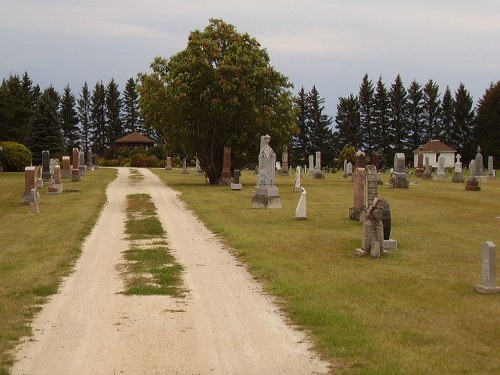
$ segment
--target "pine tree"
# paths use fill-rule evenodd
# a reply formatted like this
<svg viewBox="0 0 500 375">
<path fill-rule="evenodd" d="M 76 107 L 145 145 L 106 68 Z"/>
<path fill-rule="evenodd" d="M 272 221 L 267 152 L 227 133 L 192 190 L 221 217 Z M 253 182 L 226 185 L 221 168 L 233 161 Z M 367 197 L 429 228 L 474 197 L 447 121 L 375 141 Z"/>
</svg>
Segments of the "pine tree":
<svg viewBox="0 0 500 375">
<path fill-rule="evenodd" d="M 409 154 L 420 146 L 422 145 L 423 123 L 423 99 L 424 95 L 420 84 L 415 79 L 411 84 L 408 90 L 407 112 L 408 114 L 409 142 L 407 152 Z"/>
<path fill-rule="evenodd" d="M 397 152 L 403 152 L 407 151 L 408 137 L 408 130 L 406 122 L 408 117 L 407 110 L 407 92 L 404 86 L 399 73 L 391 87 L 389 94 L 389 109 L 390 107 L 389 116 L 389 127 L 392 140 L 391 144 L 392 146 L 391 155 Z"/>
<path fill-rule="evenodd" d="M 450 88 L 447 86 L 443 96 L 439 112 L 440 116 L 439 121 L 441 130 L 441 134 L 440 139 L 446 144 L 454 147 L 453 135 L 454 117 L 454 109 L 455 105 L 454 100 L 452 96 Z"/>
<path fill-rule="evenodd" d="M 80 98 L 78 100 L 78 116 L 81 127 L 81 133 L 80 131 L 81 138 L 80 143 L 84 150 L 90 150 L 91 142 L 90 144 L 91 134 L 91 107 L 92 109 L 91 102 L 90 93 L 88 87 L 87 82 L 85 82 L 80 94 Z"/>
<path fill-rule="evenodd" d="M 440 122 L 441 112 L 441 105 L 439 97 L 439 86 L 430 79 L 425 85 L 423 89 L 423 132 L 422 139 L 429 141 L 435 139 L 441 139 L 443 142 L 444 131 Z"/>
<path fill-rule="evenodd" d="M 136 131 L 143 132 L 143 120 L 140 114 L 139 107 L 139 95 L 137 89 L 137 84 L 133 78 L 129 78 L 126 83 L 125 89 L 123 93 L 123 129 L 125 133 L 130 133 Z"/>
<path fill-rule="evenodd" d="M 381 76 L 379 77 L 374 95 L 373 114 L 374 142 L 374 148 L 381 153 L 381 161 L 382 165 L 391 165 L 388 163 L 393 161 L 388 155 L 390 150 L 391 140 L 389 129 L 389 95 Z"/>
<path fill-rule="evenodd" d="M 337 113 L 335 118 L 336 126 L 336 137 L 340 148 L 352 146 L 359 150 L 361 143 L 360 118 L 360 106 L 357 98 L 351 94 L 350 96 L 346 98 L 340 97 L 337 107 Z"/>
<path fill-rule="evenodd" d="M 319 92 L 314 85 L 308 95 L 308 114 L 310 135 L 309 136 L 310 152 L 320 151 L 323 160 L 333 160 L 335 154 L 333 142 L 333 134 L 331 129 L 331 125 L 333 121 L 332 117 L 324 114 L 324 98 L 321 98 Z"/>
<path fill-rule="evenodd" d="M 310 134 L 308 117 L 308 113 L 309 103 L 308 105 L 309 98 L 303 87 L 302 87 L 295 99 L 295 105 L 297 110 L 296 125 L 297 123 L 298 133 L 292 137 L 292 144 L 291 161 L 300 165 L 307 163 L 307 158 L 311 151 L 310 142 Z"/>
<path fill-rule="evenodd" d="M 124 132 L 123 132 L 121 115 L 122 103 L 118 86 L 112 78 L 106 88 L 105 98 L 106 104 L 106 130 L 107 134 L 106 141 L 106 146 L 108 147 L 112 146 L 113 142 L 119 138 L 123 136 Z"/>
<path fill-rule="evenodd" d="M 58 112 L 58 102 L 56 102 L 53 88 L 49 88 L 44 91 L 38 101 L 36 113 L 32 119 L 29 146 L 30 151 L 32 152 L 34 164 L 40 164 L 42 151 L 47 150 L 51 153 L 51 157 L 61 156 L 64 149 L 64 144 Z"/>
<path fill-rule="evenodd" d="M 97 82 L 92 92 L 91 101 L 90 129 L 92 148 L 94 152 L 101 155 L 105 151 L 108 144 L 109 144 L 107 136 L 106 121 L 106 92 L 104 84 L 101 82 Z"/>
<path fill-rule="evenodd" d="M 499 165 L 498 161 L 500 160 L 500 80 L 494 84 L 491 84 L 481 99 L 479 100 L 476 112 L 477 132 L 476 138 L 482 149 L 483 155 L 493 156 L 496 165 Z"/>
<path fill-rule="evenodd" d="M 61 126 L 63 134 L 64 144 L 65 150 L 68 154 L 72 149 L 74 147 L 79 147 L 80 138 L 81 138 L 80 132 L 78 126 L 79 121 L 77 112 L 75 108 L 76 104 L 76 100 L 70 89 L 69 84 L 64 88 L 61 100 L 60 114 Z"/>
<path fill-rule="evenodd" d="M 469 93 L 465 88 L 464 84 L 461 82 L 455 94 L 454 117 L 453 131 L 451 136 L 452 142 L 452 146 L 458 150 L 466 160 L 474 157 L 478 145 L 474 136 L 476 135 L 474 124 L 474 117 L 473 100 Z"/>
<path fill-rule="evenodd" d="M 360 108 L 360 126 L 362 138 L 362 145 L 365 151 L 370 155 L 372 155 L 375 148 L 375 134 L 373 113 L 374 111 L 374 90 L 372 81 L 368 79 L 368 75 L 365 74 L 359 89 L 358 100 Z"/>
</svg>

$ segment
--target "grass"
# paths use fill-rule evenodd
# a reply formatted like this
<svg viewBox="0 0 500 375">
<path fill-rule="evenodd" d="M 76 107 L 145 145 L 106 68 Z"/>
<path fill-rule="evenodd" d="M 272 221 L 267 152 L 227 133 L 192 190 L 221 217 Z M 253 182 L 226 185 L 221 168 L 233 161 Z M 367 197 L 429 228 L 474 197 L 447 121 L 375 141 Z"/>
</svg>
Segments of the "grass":
<svg viewBox="0 0 500 375">
<path fill-rule="evenodd" d="M 40 191 L 41 201 L 39 205 L 40 214 L 30 213 L 29 206 L 21 205 L 21 196 L 24 189 L 24 173 L 0 173 L 0 374 L 8 374 L 13 361 L 10 351 L 21 337 L 32 334 L 29 323 L 47 297 L 57 292 L 62 277 L 70 272 L 73 264 L 79 256 L 83 240 L 89 233 L 96 221 L 100 210 L 105 202 L 105 187 L 116 175 L 116 171 L 111 169 L 98 169 L 86 174 L 79 183 L 63 180 L 65 191 L 60 195 L 46 195 L 46 187 Z M 71 188 L 79 189 L 81 192 L 67 192 Z"/>
<path fill-rule="evenodd" d="M 127 219 L 125 232 L 130 243 L 129 249 L 124 252 L 124 257 L 127 262 L 120 267 L 125 281 L 125 295 L 168 295 L 176 297 L 183 297 L 185 292 L 182 288 L 182 281 L 181 276 L 183 268 L 170 253 L 166 243 L 164 231 L 156 213 L 156 208 L 149 194 L 132 194 L 127 196 Z M 140 240 L 147 240 L 145 244 Z"/>
<path fill-rule="evenodd" d="M 488 239 L 500 246 L 499 215 L 500 180 L 483 183 L 481 192 L 466 192 L 463 184 L 420 179 L 407 190 L 394 190 L 387 187 L 388 175 L 384 175 L 385 185 L 379 187 L 379 195 L 388 199 L 392 215 L 392 237 L 398 241 L 399 249 L 378 260 L 354 255 L 355 248 L 361 245 L 362 224 L 348 219 L 348 210 L 353 201 L 352 181 L 341 177 L 340 173 L 327 175 L 323 182 L 303 175 L 303 185 L 307 191 L 307 221 L 293 219 L 299 194 L 293 193 L 294 177 L 277 176 L 283 208 L 279 210 L 251 209 L 251 202 L 256 176 L 247 171 L 242 174 L 243 191 L 231 191 L 228 187 L 208 186 L 202 178 L 174 171 L 154 170 L 158 175 L 172 187 L 182 192 L 182 198 L 212 230 L 219 234 L 248 265 L 250 271 L 263 282 L 267 291 L 278 297 L 282 308 L 292 321 L 306 328 L 314 337 L 317 349 L 335 364 L 335 374 L 487 374 L 500 373 L 500 295 L 479 295 L 472 289 L 481 279 L 481 243 Z"/>
</svg>

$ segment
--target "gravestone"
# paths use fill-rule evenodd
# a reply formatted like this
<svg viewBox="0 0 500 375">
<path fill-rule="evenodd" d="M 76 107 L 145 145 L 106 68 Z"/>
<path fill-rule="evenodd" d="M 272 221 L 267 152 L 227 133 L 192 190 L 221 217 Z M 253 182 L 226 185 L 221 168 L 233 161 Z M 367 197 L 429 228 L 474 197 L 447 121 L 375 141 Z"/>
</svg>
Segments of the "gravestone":
<svg viewBox="0 0 500 375">
<path fill-rule="evenodd" d="M 425 159 L 424 174 L 423 172 L 422 178 L 425 179 L 431 179 L 432 175 L 432 170 L 430 166 L 430 161 L 428 156 L 426 156 Z"/>
<path fill-rule="evenodd" d="M 384 210 L 378 203 L 378 199 L 375 199 L 372 205 L 367 210 L 363 224 L 363 228 L 362 247 L 355 250 L 355 253 L 361 256 L 369 254 L 374 258 L 379 258 L 384 251 L 383 248 L 383 244 L 384 236 L 382 218 L 383 218 Z"/>
<path fill-rule="evenodd" d="M 475 172 L 474 175 L 477 179 L 477 177 L 481 177 L 484 175 L 484 171 L 483 158 L 481 153 L 481 149 L 479 146 L 477 149 L 477 152 L 474 163 L 475 168 Z"/>
<path fill-rule="evenodd" d="M 445 166 L 445 157 L 444 155 L 440 155 L 438 159 L 438 166 L 436 175 L 436 179 L 439 180 L 444 180 L 446 179 Z"/>
<path fill-rule="evenodd" d="M 52 180 L 54 179 L 54 171 L 55 165 L 57 165 L 59 164 L 59 160 L 58 159 L 50 158 L 49 163 L 49 169 Z"/>
<path fill-rule="evenodd" d="M 461 161 L 461 155 L 459 154 L 456 155 L 456 160 L 454 168 L 454 174 L 452 178 L 452 182 L 458 183 L 462 183 L 466 180 L 465 179 L 463 175 L 463 170 Z"/>
<path fill-rule="evenodd" d="M 35 189 L 31 189 L 30 194 L 31 198 L 30 199 L 29 205 L 30 205 L 31 212 L 35 213 L 39 213 L 39 194 L 37 190 Z"/>
<path fill-rule="evenodd" d="M 376 198 L 378 197 L 378 182 L 380 178 L 377 172 L 376 167 L 372 165 L 369 165 L 364 168 L 364 191 L 363 204 L 363 208 L 367 208 L 371 206 Z"/>
<path fill-rule="evenodd" d="M 289 174 L 288 154 L 288 150 L 287 147 L 285 147 L 282 155 L 282 159 L 281 174 L 284 175 L 288 176 Z"/>
<path fill-rule="evenodd" d="M 223 156 L 223 166 L 221 174 L 219 181 L 219 185 L 222 186 L 229 186 L 231 183 L 231 147 L 224 147 Z"/>
<path fill-rule="evenodd" d="M 346 169 L 346 173 L 347 177 L 352 177 L 353 175 L 353 165 L 350 161 L 349 163 L 348 161 Z"/>
<path fill-rule="evenodd" d="M 366 164 L 366 154 L 362 151 L 358 150 L 355 154 L 355 167 L 358 168 L 365 168 Z"/>
<path fill-rule="evenodd" d="M 392 226 L 391 214 L 390 207 L 388 201 L 384 198 L 378 198 L 378 205 L 384 209 L 382 220 L 384 236 L 383 246 L 382 246 L 384 250 L 397 250 L 397 242 L 395 239 L 391 239 L 390 237 Z"/>
<path fill-rule="evenodd" d="M 61 182 L 61 169 L 59 165 L 55 165 L 54 170 L 54 183 L 50 186 L 48 188 L 48 194 L 61 194 L 63 190 L 63 185 Z"/>
<path fill-rule="evenodd" d="M 183 167 L 182 174 L 189 174 L 189 173 L 187 165 L 187 159 L 185 156 L 183 159 Z"/>
<path fill-rule="evenodd" d="M 308 173 L 311 174 L 314 172 L 314 157 L 313 155 L 309 155 L 309 160 Z"/>
<path fill-rule="evenodd" d="M 420 147 L 419 150 L 417 159 L 416 176 L 417 177 L 422 178 L 424 173 L 424 155 L 422 151 L 422 147 Z"/>
<path fill-rule="evenodd" d="M 366 158 L 364 153 L 358 150 L 355 157 L 356 166 L 354 169 L 354 177 L 353 174 L 352 167 L 352 163 L 347 163 L 347 176 L 353 176 L 353 188 L 354 192 L 353 201 L 353 207 L 349 208 L 349 218 L 352 220 L 360 221 L 362 212 L 365 206 L 364 204 L 365 174 L 365 162 Z"/>
<path fill-rule="evenodd" d="M 394 166 L 393 171 L 389 180 L 389 184 L 391 188 L 400 189 L 405 189 L 409 188 L 409 182 L 406 175 L 405 168 L 405 157 L 404 153 L 396 153 L 394 157 Z"/>
<path fill-rule="evenodd" d="M 380 162 L 381 152 L 379 151 L 375 151 L 372 156 L 370 164 L 375 166 L 376 170 L 379 171 L 380 169 Z"/>
<path fill-rule="evenodd" d="M 298 202 L 295 212 L 295 218 L 301 220 L 305 220 L 307 217 L 306 190 L 303 188 L 301 188 L 301 195 Z"/>
<path fill-rule="evenodd" d="M 495 179 L 494 162 L 493 156 L 489 156 L 488 159 L 488 178 L 491 179 Z"/>
<path fill-rule="evenodd" d="M 26 166 L 25 169 L 25 184 L 24 191 L 22 195 L 22 204 L 29 204 L 33 202 L 39 200 L 39 195 L 37 191 L 37 172 L 36 167 L 32 166 Z M 35 194 L 32 193 L 32 190 L 34 190 Z"/>
<path fill-rule="evenodd" d="M 293 190 L 295 192 L 300 192 L 302 191 L 301 184 L 301 168 L 302 167 L 298 166 L 296 168 L 295 182 Z"/>
<path fill-rule="evenodd" d="M 165 170 L 172 170 L 172 168 L 171 157 L 167 157 L 166 162 Z"/>
<path fill-rule="evenodd" d="M 77 168 L 73 168 L 71 171 L 71 182 L 79 182 L 81 180 L 80 173 L 79 169 Z"/>
<path fill-rule="evenodd" d="M 46 151 L 42 151 L 42 178 L 44 182 L 51 182 L 50 165 L 50 155 L 49 151 L 45 150 Z"/>
<path fill-rule="evenodd" d="M 201 176 L 203 175 L 203 171 L 201 167 L 200 162 L 198 158 L 199 157 L 196 157 L 195 166 L 195 175 L 197 176 Z"/>
<path fill-rule="evenodd" d="M 343 168 L 343 173 L 342 177 L 345 178 L 347 178 L 347 159 L 344 159 Z"/>
<path fill-rule="evenodd" d="M 482 246 L 482 277 L 481 284 L 475 285 L 475 290 L 482 293 L 500 293 L 500 288 L 496 284 L 496 251 L 495 244 L 490 241 L 485 241 Z"/>
<path fill-rule="evenodd" d="M 88 149 L 90 150 L 87 150 L 87 169 L 90 170 L 94 170 L 93 155 L 92 150 Z"/>
<path fill-rule="evenodd" d="M 281 163 L 280 161 L 276 161 L 275 166 L 276 171 L 281 172 Z"/>
<path fill-rule="evenodd" d="M 36 188 L 39 189 L 43 188 L 44 184 L 42 176 L 42 169 L 40 166 L 36 166 L 35 168 L 36 182 Z"/>
<path fill-rule="evenodd" d="M 80 153 L 78 148 L 73 148 L 72 153 L 72 166 L 71 177 L 72 181 L 80 181 L 80 178 L 79 173 L 78 171 L 78 178 L 79 179 L 75 180 L 76 177 L 73 170 L 77 169 L 79 172 L 79 158 Z"/>
<path fill-rule="evenodd" d="M 241 174 L 240 170 L 236 169 L 235 169 L 233 173 L 233 181 L 231 184 L 231 189 L 234 190 L 240 190 L 242 189 L 242 185 L 240 181 Z"/>
<path fill-rule="evenodd" d="M 321 152 L 319 151 L 317 151 L 315 155 L 316 157 L 316 162 L 313 174 L 313 178 L 316 179 L 325 179 L 325 177 L 323 173 L 322 174 L 321 159 Z"/>
<path fill-rule="evenodd" d="M 70 179 L 71 177 L 71 172 L 70 157 L 68 156 L 63 156 L 62 159 L 62 168 L 61 175 L 62 179 Z"/>
<path fill-rule="evenodd" d="M 252 198 L 252 208 L 281 208 L 281 198 L 279 195 L 279 190 L 275 183 L 275 169 L 276 155 L 269 145 L 270 139 L 269 135 L 261 136 L 261 148 L 259 154 L 259 171 L 256 189 Z"/>
<path fill-rule="evenodd" d="M 471 172 L 471 176 L 467 181 L 465 186 L 465 190 L 468 191 L 480 191 L 481 187 L 479 186 L 479 182 L 475 174 L 476 173 L 475 162 L 473 159 L 469 165 L 469 167 Z"/>
<path fill-rule="evenodd" d="M 85 153 L 82 151 L 80 151 L 79 154 L 79 167 L 80 176 L 85 176 L 86 172 L 85 157 Z"/>
</svg>

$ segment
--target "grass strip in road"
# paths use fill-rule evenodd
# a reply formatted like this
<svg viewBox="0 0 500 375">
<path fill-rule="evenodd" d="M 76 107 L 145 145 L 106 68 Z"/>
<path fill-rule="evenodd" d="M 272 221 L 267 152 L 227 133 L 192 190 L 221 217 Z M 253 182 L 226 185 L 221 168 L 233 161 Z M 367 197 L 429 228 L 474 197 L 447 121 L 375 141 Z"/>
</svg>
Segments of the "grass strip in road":
<svg viewBox="0 0 500 375">
<path fill-rule="evenodd" d="M 310 176 L 303 176 L 302 184 L 307 191 L 307 220 L 295 220 L 295 209 L 300 195 L 293 192 L 294 176 L 276 176 L 283 208 L 278 210 L 252 209 L 251 204 L 256 178 L 250 171 L 242 171 L 243 191 L 233 191 L 227 187 L 207 185 L 201 177 L 157 169 L 153 171 L 170 186 L 182 193 L 181 197 L 209 228 L 222 237 L 248 266 L 253 275 L 263 282 L 267 291 L 278 297 L 284 311 L 292 321 L 307 329 L 314 337 L 317 349 L 336 365 L 335 373 L 360 375 L 405 374 L 473 374 L 481 375 L 500 374 L 500 301 L 497 295 L 480 295 L 472 289 L 481 279 L 481 246 L 483 241 L 490 240 L 500 247 L 499 215 L 500 180 L 490 180 L 484 183 L 480 192 L 465 191 L 464 184 L 441 181 L 409 179 L 416 184 L 407 189 L 390 189 L 387 183 L 389 175 L 383 174 L 384 185 L 378 187 L 378 195 L 388 199 L 392 215 L 392 237 L 398 241 L 399 249 L 380 259 L 362 258 L 355 255 L 354 250 L 361 245 L 362 224 L 348 219 L 348 209 L 353 205 L 353 182 L 336 174 L 326 174 L 326 180 L 315 180 Z"/>
<path fill-rule="evenodd" d="M 92 229 L 106 200 L 105 192 L 107 184 L 116 177 L 116 169 L 101 168 L 87 172 L 80 182 L 62 181 L 65 189 L 61 195 L 47 195 L 47 188 L 39 189 L 41 200 L 39 206 L 40 214 L 31 213 L 29 207 L 21 205 L 21 196 L 24 189 L 24 173 L 0 173 L 0 375 L 8 374 L 14 359 L 10 351 L 21 337 L 31 334 L 30 321 L 50 295 L 56 293 L 63 276 L 68 275 L 74 263 L 80 255 L 83 241 Z M 80 192 L 69 192 L 69 189 L 78 189 Z"/>
<path fill-rule="evenodd" d="M 166 245 L 165 233 L 157 216 L 155 205 L 149 194 L 132 194 L 127 196 L 127 215 L 126 230 L 127 238 L 131 243 L 129 249 L 124 252 L 124 258 L 126 262 L 121 268 L 125 283 L 124 295 L 168 295 L 176 297 L 185 296 L 182 287 L 182 275 L 183 267 L 177 263 Z"/>
</svg>

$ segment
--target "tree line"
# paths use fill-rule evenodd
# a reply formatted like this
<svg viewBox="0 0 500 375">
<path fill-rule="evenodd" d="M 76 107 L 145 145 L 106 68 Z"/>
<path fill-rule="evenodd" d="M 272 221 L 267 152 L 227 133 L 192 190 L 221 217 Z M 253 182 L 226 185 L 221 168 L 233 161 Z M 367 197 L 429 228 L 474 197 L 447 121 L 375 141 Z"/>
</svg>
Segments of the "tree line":
<svg viewBox="0 0 500 375">
<path fill-rule="evenodd" d="M 97 82 L 91 90 L 85 81 L 77 99 L 68 84 L 60 94 L 51 86 L 42 91 L 38 84 L 34 84 L 26 71 L 22 76 L 12 75 L 2 81 L 0 88 L 0 141 L 13 141 L 26 145 L 32 153 L 34 163 L 40 163 L 42 150 L 48 150 L 55 155 L 68 154 L 75 146 L 101 155 L 110 148 L 115 140 L 132 131 L 138 131 L 159 141 L 159 135 L 151 128 L 146 128 L 139 110 L 139 95 L 137 89 L 137 82 L 132 78 L 128 79 L 122 95 L 117 84 L 112 78 L 106 85 L 101 81 Z"/>
</svg>

